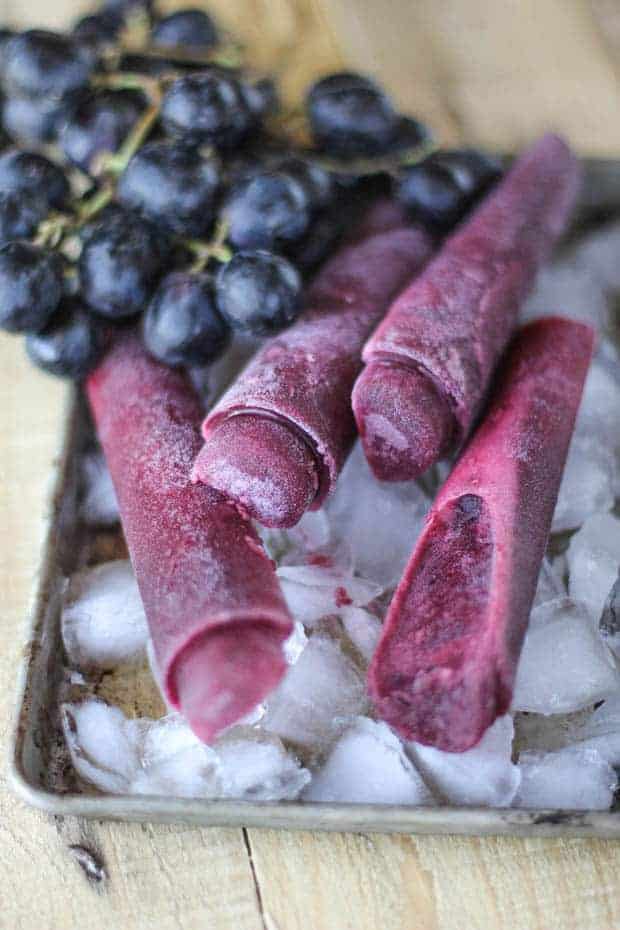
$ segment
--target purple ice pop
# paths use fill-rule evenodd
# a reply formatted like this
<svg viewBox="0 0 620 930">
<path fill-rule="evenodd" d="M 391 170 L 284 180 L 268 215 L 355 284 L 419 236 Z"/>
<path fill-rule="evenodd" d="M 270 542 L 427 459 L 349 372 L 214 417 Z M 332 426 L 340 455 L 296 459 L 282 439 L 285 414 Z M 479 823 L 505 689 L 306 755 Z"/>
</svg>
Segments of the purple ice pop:
<svg viewBox="0 0 620 930">
<path fill-rule="evenodd" d="M 117 342 L 87 381 L 87 394 L 118 497 L 123 528 L 145 608 L 162 688 L 168 701 L 183 712 L 195 733 L 208 743 L 219 731 L 241 718 L 278 683 L 287 668 L 281 646 L 293 628 L 274 570 L 253 528 L 234 503 L 214 489 L 191 484 L 190 469 L 202 443 L 199 428 L 203 409 L 182 375 L 152 360 L 134 337 Z"/>
<path fill-rule="evenodd" d="M 460 445 L 472 428 L 498 360 L 515 326 L 519 307 L 532 284 L 537 271 L 565 227 L 577 193 L 579 174 L 577 161 L 563 140 L 553 135 L 546 135 L 519 157 L 502 182 L 487 196 L 475 213 L 459 227 L 420 276 L 400 294 L 364 348 L 363 357 L 366 367 L 354 385 L 353 407 L 365 454 L 376 476 L 382 480 L 408 480 L 417 477 L 441 457 Z"/>
<path fill-rule="evenodd" d="M 550 317 L 522 328 L 509 351 L 490 409 L 436 499 L 391 604 L 381 638 L 369 670 L 369 690 L 377 711 L 402 737 L 453 752 L 463 752 L 476 744 L 488 726 L 510 707 L 517 665 L 546 545 L 565 460 L 593 348 L 594 333 L 587 325 Z"/>
<path fill-rule="evenodd" d="M 356 432 L 350 405 L 350 392 L 361 365 L 361 348 L 393 297 L 429 258 L 433 244 L 425 231 L 407 225 L 404 215 L 391 205 L 382 203 L 369 213 L 362 225 L 364 235 L 344 245 L 319 273 L 306 296 L 306 311 L 296 324 L 267 343 L 207 417 L 203 425 L 205 444 L 194 466 L 193 478 L 234 496 L 251 516 L 268 526 L 288 527 L 296 524 L 306 510 L 318 508 L 335 483 Z"/>
</svg>

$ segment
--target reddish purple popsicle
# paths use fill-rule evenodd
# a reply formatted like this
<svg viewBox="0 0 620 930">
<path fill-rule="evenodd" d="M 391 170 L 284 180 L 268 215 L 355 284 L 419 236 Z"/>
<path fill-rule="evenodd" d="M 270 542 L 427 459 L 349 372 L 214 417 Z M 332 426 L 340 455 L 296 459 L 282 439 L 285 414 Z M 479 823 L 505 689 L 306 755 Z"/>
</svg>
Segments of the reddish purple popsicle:
<svg viewBox="0 0 620 930">
<path fill-rule="evenodd" d="M 456 753 L 473 747 L 493 721 L 509 709 L 517 666 L 547 540 L 565 460 L 593 347 L 594 332 L 583 324 L 550 317 L 523 328 L 509 351 L 491 408 L 438 495 L 391 604 L 381 638 L 369 670 L 369 690 L 379 716 L 388 722 L 402 737 Z"/>
<path fill-rule="evenodd" d="M 320 271 L 306 297 L 307 310 L 299 322 L 268 342 L 211 412 L 202 427 L 206 443 L 195 464 L 192 477 L 232 495 L 254 517 L 267 526 L 289 527 L 297 523 L 307 509 L 317 509 L 334 485 L 355 436 L 355 426 L 350 406 L 351 387 L 361 367 L 362 345 L 396 293 L 429 258 L 433 243 L 423 230 L 407 226 L 403 213 L 382 202 L 363 221 L 364 238 L 349 242 Z"/>
<path fill-rule="evenodd" d="M 575 158 L 561 138 L 547 134 L 520 157 L 502 182 L 490 193 L 474 214 L 453 234 L 423 273 L 399 296 L 362 351 L 366 365 L 353 390 L 353 409 L 366 456 L 376 476 L 382 480 L 408 480 L 416 477 L 463 441 L 474 423 L 494 369 L 514 327 L 520 305 L 532 284 L 536 273 L 564 229 L 577 192 L 579 173 Z"/>
<path fill-rule="evenodd" d="M 239 511 L 236 505 L 218 491 L 190 483 L 190 469 L 201 445 L 199 429 L 203 409 L 182 375 L 152 360 L 134 337 L 116 344 L 87 381 L 87 394 L 118 497 L 124 531 L 146 612 L 163 690 L 170 703 L 183 712 L 195 733 L 207 743 L 222 729 L 238 720 L 278 684 L 286 669 L 281 645 L 293 628 L 273 567 L 249 521 Z"/>
</svg>

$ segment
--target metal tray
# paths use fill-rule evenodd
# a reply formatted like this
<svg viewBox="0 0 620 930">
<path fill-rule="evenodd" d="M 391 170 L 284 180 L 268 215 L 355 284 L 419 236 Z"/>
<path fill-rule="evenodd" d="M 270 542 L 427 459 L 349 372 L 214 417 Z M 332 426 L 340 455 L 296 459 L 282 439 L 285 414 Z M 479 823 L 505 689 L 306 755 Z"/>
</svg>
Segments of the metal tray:
<svg viewBox="0 0 620 930">
<path fill-rule="evenodd" d="M 63 579 L 81 565 L 97 560 L 96 549 L 118 547 L 119 539 L 86 531 L 76 517 L 79 492 L 77 466 L 82 451 L 92 440 L 92 429 L 82 398 L 75 393 L 70 400 L 49 513 L 48 530 L 18 673 L 18 697 L 9 750 L 10 783 L 21 799 L 52 814 L 83 816 L 102 819 L 279 828 L 368 832 L 538 836 L 558 835 L 620 837 L 620 810 L 608 812 L 532 811 L 506 809 L 338 804 L 286 802 L 255 802 L 107 795 L 79 781 L 71 766 L 59 725 L 59 703 L 72 693 L 61 660 L 59 609 Z M 571 234 L 620 213 L 620 161 L 585 161 L 585 181 L 579 209 Z"/>
</svg>

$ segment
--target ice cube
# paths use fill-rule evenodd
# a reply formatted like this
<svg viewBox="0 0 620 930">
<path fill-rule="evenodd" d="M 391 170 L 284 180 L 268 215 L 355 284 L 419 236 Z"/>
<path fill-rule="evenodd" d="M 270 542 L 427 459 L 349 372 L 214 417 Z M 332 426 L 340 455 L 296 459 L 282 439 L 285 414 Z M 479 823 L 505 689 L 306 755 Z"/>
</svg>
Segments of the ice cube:
<svg viewBox="0 0 620 930">
<path fill-rule="evenodd" d="M 620 573 L 619 573 L 606 600 L 599 624 L 599 630 L 608 647 L 614 652 L 617 657 L 620 657 Z"/>
<path fill-rule="evenodd" d="M 559 597 L 566 596 L 566 590 L 560 570 L 561 570 L 561 562 L 558 567 L 545 556 L 542 563 L 533 605 L 535 607 L 546 603 Z"/>
<path fill-rule="evenodd" d="M 617 259 L 620 252 L 620 223 L 614 221 L 598 227 L 594 232 L 583 238 L 576 249 L 575 256 L 581 266 L 585 267 L 596 279 L 600 286 L 610 292 L 620 292 L 620 264 Z"/>
<path fill-rule="evenodd" d="M 333 554 L 330 545 L 330 527 L 325 510 L 307 511 L 295 527 L 288 530 L 265 527 L 258 523 L 254 524 L 270 557 L 278 564 L 304 564 L 315 559 L 317 554 L 324 554 L 326 558 L 317 561 L 338 564 L 338 560 L 332 560 L 326 556 Z M 345 560 L 347 568 L 350 560 Z"/>
<path fill-rule="evenodd" d="M 614 770 L 596 750 L 583 750 L 566 749 L 555 752 L 547 753 L 523 753 L 519 759 L 521 783 L 513 806 L 529 809 L 602 810 L 609 809 L 617 783 L 617 776 Z"/>
<path fill-rule="evenodd" d="M 518 667 L 512 709 L 547 714 L 568 713 L 588 706 L 618 690 L 620 683 L 620 677 L 610 653 L 592 623 L 584 606 L 567 598 L 560 598 L 533 609 Z"/>
<path fill-rule="evenodd" d="M 620 766 L 620 694 L 616 693 L 605 700 L 604 703 L 580 720 L 576 726 L 572 728 L 568 745 L 578 749 L 595 749 L 610 765 Z"/>
<path fill-rule="evenodd" d="M 519 786 L 520 776 L 517 766 L 513 764 L 511 756 L 514 731 L 513 721 L 510 715 L 505 715 L 497 719 L 474 748 L 462 753 L 451 753 L 413 742 L 407 744 L 409 754 L 429 785 L 448 802 L 453 804 L 498 807 L 510 807 Z"/>
<path fill-rule="evenodd" d="M 381 621 L 373 614 L 363 608 L 352 606 L 345 606 L 338 612 L 346 633 L 353 644 L 364 659 L 369 662 L 375 650 L 381 634 L 382 626 Z"/>
<path fill-rule="evenodd" d="M 382 483 L 374 478 L 363 454 L 361 443 L 357 442 L 345 465 L 334 494 L 326 507 L 334 535 L 349 542 L 352 552 L 354 569 L 361 576 L 372 579 L 384 587 L 394 586 L 399 579 L 421 528 L 430 503 L 429 499 L 416 482 Z"/>
<path fill-rule="evenodd" d="M 73 765 L 80 776 L 103 791 L 118 794 L 127 793 L 139 767 L 137 743 L 137 733 L 134 727 L 127 727 L 129 723 L 120 709 L 110 706 L 99 700 L 89 699 L 80 704 L 64 704 L 61 709 L 63 732 Z"/>
<path fill-rule="evenodd" d="M 340 608 L 348 605 L 364 606 L 380 595 L 382 590 L 376 583 L 321 565 L 281 565 L 277 571 L 283 593 L 293 617 L 307 626 L 312 626 L 323 617 L 337 613 Z"/>
<path fill-rule="evenodd" d="M 279 686 L 266 701 L 266 712 L 261 724 L 263 728 L 295 744 L 309 748 L 322 750 L 336 737 L 346 723 L 341 719 L 362 713 L 367 703 L 365 686 L 355 665 L 342 652 L 338 644 L 323 634 L 315 634 L 310 638 L 306 647 Z"/>
<path fill-rule="evenodd" d="M 148 628 L 141 599 L 130 563 L 125 559 L 105 563 L 78 573 L 72 577 L 64 596 L 61 621 L 63 642 L 70 662 L 81 667 L 112 668 L 121 663 L 138 659 L 143 656 L 148 638 Z"/>
<path fill-rule="evenodd" d="M 198 740 L 182 717 L 176 713 L 154 721 L 145 719 L 135 722 L 141 737 L 139 741 L 140 766 L 130 786 L 130 793 L 168 796 L 191 797 L 216 797 L 221 793 L 218 759 L 214 750 Z"/>
<path fill-rule="evenodd" d="M 238 727 L 216 744 L 221 784 L 221 797 L 258 801 L 294 800 L 310 781 L 310 774 L 291 753 L 287 752 L 280 740 L 271 734 L 244 730 Z"/>
<path fill-rule="evenodd" d="M 608 512 L 613 506 L 615 494 L 616 472 L 615 456 L 605 437 L 585 431 L 577 430 L 572 438 L 562 479 L 552 523 L 552 533 L 558 533 L 578 527 L 592 514 Z"/>
<path fill-rule="evenodd" d="M 407 756 L 400 741 L 385 723 L 377 722 L 365 717 L 358 717 L 336 742 L 324 764 L 313 777 L 303 796 L 304 800 L 318 802 L 429 805 L 434 803 L 433 795 Z"/>
<path fill-rule="evenodd" d="M 606 442 L 610 440 L 616 444 L 620 441 L 618 434 L 618 424 L 620 420 L 620 379 L 617 368 L 617 359 L 609 358 L 609 350 L 602 344 L 592 362 L 586 380 L 577 420 L 577 428 L 582 429 L 589 427 L 593 434 L 600 434 Z"/>
<path fill-rule="evenodd" d="M 583 263 L 571 257 L 556 262 L 540 272 L 534 290 L 522 309 L 521 318 L 522 323 L 541 316 L 560 315 L 589 323 L 598 329 L 605 328 L 609 318 L 609 304 L 607 295 L 601 283 Z"/>
<path fill-rule="evenodd" d="M 620 563 L 620 519 L 610 514 L 598 514 L 590 517 L 571 539 L 567 553 L 569 572 L 569 593 L 573 599 L 582 601 L 586 606 L 593 621 L 597 624 L 602 613 L 606 598 L 617 576 Z"/>
<path fill-rule="evenodd" d="M 302 623 L 295 621 L 293 629 L 290 635 L 283 644 L 283 650 L 286 661 L 291 665 L 295 663 L 303 651 L 307 644 L 308 640 Z"/>
<path fill-rule="evenodd" d="M 118 504 L 110 473 L 103 454 L 98 451 L 84 454 L 81 465 L 82 473 L 81 477 L 82 491 L 82 497 L 80 507 L 80 517 L 88 526 L 95 527 L 112 526 L 120 520 Z"/>
</svg>

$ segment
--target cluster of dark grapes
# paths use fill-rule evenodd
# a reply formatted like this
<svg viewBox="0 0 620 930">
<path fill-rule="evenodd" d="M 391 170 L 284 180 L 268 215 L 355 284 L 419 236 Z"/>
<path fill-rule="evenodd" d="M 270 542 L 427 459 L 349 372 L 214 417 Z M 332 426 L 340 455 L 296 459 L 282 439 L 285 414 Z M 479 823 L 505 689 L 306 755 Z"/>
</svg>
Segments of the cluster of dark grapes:
<svg viewBox="0 0 620 930">
<path fill-rule="evenodd" d="M 498 175 L 497 164 L 478 152 L 437 152 L 419 160 L 430 139 L 423 125 L 398 113 L 384 91 L 373 80 L 355 73 L 333 74 L 315 83 L 308 92 L 304 111 L 312 142 L 300 145 L 287 133 L 272 80 L 257 77 L 232 58 L 240 54 L 203 10 L 187 9 L 159 18 L 146 0 L 108 0 L 102 9 L 79 20 L 68 35 L 35 29 L 19 33 L 0 30 L 0 74 L 2 82 L 2 151 L 0 155 L 0 327 L 26 336 L 27 351 L 34 362 L 51 373 L 82 379 L 95 364 L 118 326 L 139 324 L 147 350 L 171 366 L 199 366 L 211 362 L 224 350 L 234 329 L 261 336 L 278 332 L 298 317 L 303 278 L 329 252 L 342 228 L 343 202 L 363 176 L 391 172 L 397 194 L 414 215 L 444 234 Z M 136 51 L 136 34 L 144 35 L 144 47 Z"/>
</svg>

